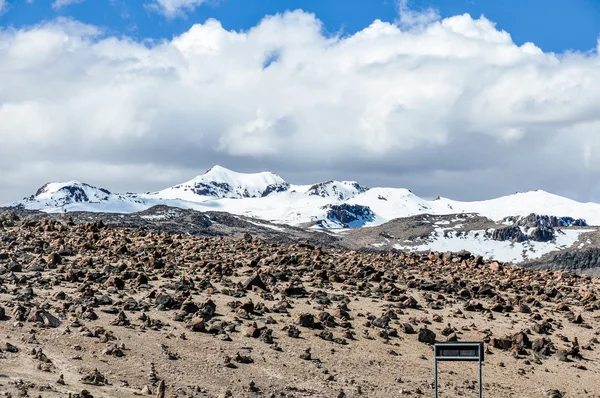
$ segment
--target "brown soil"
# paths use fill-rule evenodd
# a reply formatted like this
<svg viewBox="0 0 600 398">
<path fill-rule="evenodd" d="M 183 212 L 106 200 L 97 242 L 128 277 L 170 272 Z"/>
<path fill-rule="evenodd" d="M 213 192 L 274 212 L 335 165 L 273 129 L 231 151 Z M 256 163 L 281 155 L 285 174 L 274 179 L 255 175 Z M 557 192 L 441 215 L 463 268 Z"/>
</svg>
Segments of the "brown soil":
<svg viewBox="0 0 600 398">
<path fill-rule="evenodd" d="M 485 262 L 467 254 L 363 253 L 339 249 L 322 249 L 309 244 L 275 245 L 247 236 L 241 239 L 198 237 L 142 231 L 137 229 L 108 229 L 97 223 L 80 224 L 48 220 L 34 221 L 7 215 L 0 219 L 0 305 L 6 312 L 0 323 L 0 389 L 6 396 L 55 397 L 114 397 L 155 396 L 161 379 L 166 385 L 166 397 L 350 397 L 433 396 L 433 346 L 419 341 L 425 327 L 435 333 L 436 341 L 445 341 L 454 334 L 459 341 L 485 341 L 484 390 L 485 397 L 592 397 L 600 397 L 600 344 L 596 339 L 600 324 L 599 280 L 566 273 L 525 270 L 512 265 Z M 477 397 L 477 366 L 472 363 L 444 363 L 440 365 L 440 397 Z M 96 380 L 106 377 L 105 385 L 87 385 L 84 379 L 97 369 Z M 409 324 L 417 333 L 406 334 L 404 324 Z M 295 328 L 300 331 L 299 337 L 290 337 Z M 310 347 L 310 358 L 300 358 Z M 150 378 L 152 362 L 156 373 Z"/>
</svg>

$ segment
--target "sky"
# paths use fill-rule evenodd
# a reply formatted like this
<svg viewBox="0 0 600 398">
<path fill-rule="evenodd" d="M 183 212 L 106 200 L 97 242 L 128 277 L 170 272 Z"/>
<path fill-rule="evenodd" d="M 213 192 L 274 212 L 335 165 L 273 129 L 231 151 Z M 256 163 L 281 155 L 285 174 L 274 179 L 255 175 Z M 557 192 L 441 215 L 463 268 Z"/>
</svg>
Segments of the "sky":
<svg viewBox="0 0 600 398">
<path fill-rule="evenodd" d="M 444 196 L 459 200 L 479 200 L 538 188 L 583 201 L 600 201 L 600 139 L 600 59 L 599 55 L 600 1 L 594 0 L 437 0 L 263 0 L 0 0 L 0 204 L 29 196 L 47 181 L 79 180 L 114 191 L 153 191 L 185 181 L 216 164 L 241 172 L 273 171 L 292 183 L 312 183 L 324 180 L 355 180 L 366 186 L 404 187 L 425 198 Z"/>
</svg>

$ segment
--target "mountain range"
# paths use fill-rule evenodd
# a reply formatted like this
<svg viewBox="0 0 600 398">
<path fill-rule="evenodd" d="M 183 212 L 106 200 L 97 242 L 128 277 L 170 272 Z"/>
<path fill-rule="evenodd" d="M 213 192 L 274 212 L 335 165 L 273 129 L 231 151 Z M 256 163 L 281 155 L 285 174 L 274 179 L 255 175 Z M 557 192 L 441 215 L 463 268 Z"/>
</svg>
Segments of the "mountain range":
<svg viewBox="0 0 600 398">
<path fill-rule="evenodd" d="M 516 263 L 539 261 L 548 256 L 576 250 L 578 254 L 544 262 L 548 264 L 559 263 L 568 268 L 574 262 L 581 268 L 594 268 L 600 272 L 600 251 L 589 252 L 600 248 L 600 233 L 595 226 L 600 226 L 600 204 L 579 202 L 540 190 L 518 193 L 489 200 L 468 202 L 439 197 L 434 200 L 426 200 L 403 188 L 366 187 L 354 181 L 328 181 L 305 185 L 296 185 L 271 172 L 239 173 L 220 166 L 214 166 L 203 174 L 183 183 L 154 192 L 138 193 L 117 193 L 78 181 L 47 183 L 31 196 L 5 206 L 16 210 L 49 213 L 85 213 L 87 218 L 115 218 L 109 214 L 136 215 L 130 225 L 138 225 L 146 220 L 170 220 L 169 229 L 180 220 L 169 209 L 177 208 L 202 214 L 202 226 L 212 224 L 217 214 L 228 214 L 250 226 L 277 234 L 279 239 L 295 239 L 319 232 L 343 246 L 357 249 L 429 251 L 469 251 L 487 258 Z M 231 218 L 221 227 L 233 234 L 239 233 L 239 228 L 231 228 L 238 222 Z M 181 232 L 198 233 L 197 227 Z"/>
<path fill-rule="evenodd" d="M 48 183 L 31 196 L 7 206 L 52 213 L 70 211 L 128 213 L 141 211 L 156 205 L 165 205 L 201 211 L 221 211 L 289 225 L 333 228 L 377 226 L 394 219 L 424 214 L 441 215 L 471 213 L 480 215 L 499 222 L 508 217 L 536 214 L 585 220 L 587 225 L 600 225 L 600 203 L 582 203 L 540 190 L 520 193 L 484 201 L 463 202 L 440 197 L 434 200 L 426 200 L 415 195 L 409 189 L 377 187 L 369 188 L 352 181 L 327 181 L 309 185 L 293 185 L 271 172 L 251 173 L 240 173 L 215 165 L 205 173 L 183 183 L 156 192 L 138 193 L 116 193 L 78 181 Z"/>
</svg>

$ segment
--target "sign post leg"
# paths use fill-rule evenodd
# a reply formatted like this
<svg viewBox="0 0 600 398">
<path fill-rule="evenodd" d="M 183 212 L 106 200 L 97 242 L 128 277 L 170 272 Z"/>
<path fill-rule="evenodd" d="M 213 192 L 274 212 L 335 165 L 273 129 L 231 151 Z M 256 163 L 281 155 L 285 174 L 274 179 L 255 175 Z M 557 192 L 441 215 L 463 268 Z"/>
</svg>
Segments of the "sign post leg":
<svg viewBox="0 0 600 398">
<path fill-rule="evenodd" d="M 482 392 L 483 388 L 482 383 L 482 366 L 481 357 L 480 355 L 479 362 L 479 398 L 482 398 Z"/>
<path fill-rule="evenodd" d="M 437 359 L 434 359 L 434 382 L 435 394 L 435 398 L 438 398 L 438 374 L 437 363 Z"/>
</svg>

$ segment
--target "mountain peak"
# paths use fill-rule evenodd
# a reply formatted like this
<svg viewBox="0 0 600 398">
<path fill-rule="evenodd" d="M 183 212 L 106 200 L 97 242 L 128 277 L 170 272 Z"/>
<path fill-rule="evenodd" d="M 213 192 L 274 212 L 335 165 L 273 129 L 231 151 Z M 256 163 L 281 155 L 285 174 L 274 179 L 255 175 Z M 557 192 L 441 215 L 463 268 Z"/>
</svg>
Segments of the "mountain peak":
<svg viewBox="0 0 600 398">
<path fill-rule="evenodd" d="M 331 180 L 329 181 L 325 181 L 311 186 L 306 193 L 309 195 L 315 195 L 323 197 L 334 197 L 341 201 L 346 200 L 367 191 L 370 188 L 363 187 L 354 181 L 337 181 Z"/>
<path fill-rule="evenodd" d="M 219 165 L 215 165 L 206 171 L 204 174 L 196 176 L 193 180 L 212 181 L 226 182 L 232 180 L 242 181 L 243 180 L 252 180 L 257 178 L 278 180 L 278 182 L 286 182 L 281 177 L 274 173 L 265 171 L 254 173 L 248 173 L 238 172 Z"/>
<path fill-rule="evenodd" d="M 38 189 L 34 195 L 24 199 L 24 202 L 33 202 L 42 204 L 44 207 L 59 208 L 63 206 L 78 203 L 98 203 L 107 200 L 112 197 L 111 192 L 105 189 L 97 187 L 75 180 L 64 182 L 53 182 L 47 183 Z"/>
<path fill-rule="evenodd" d="M 238 199 L 243 198 L 254 198 L 266 196 L 273 192 L 280 192 L 285 191 L 289 188 L 289 184 L 279 176 L 270 172 L 248 173 L 237 172 L 218 165 L 215 165 L 204 173 L 182 184 L 171 187 L 156 193 L 155 195 L 167 199 L 178 199 L 187 200 L 195 202 L 213 199 L 234 198 Z"/>
<path fill-rule="evenodd" d="M 269 185 L 275 183 L 279 184 L 286 182 L 279 176 L 271 172 L 246 173 L 234 171 L 219 165 L 215 165 L 209 169 L 203 174 L 196 177 L 188 182 L 215 182 L 241 186 L 248 185 L 263 185 L 266 183 Z"/>
<path fill-rule="evenodd" d="M 214 166 L 205 171 L 206 172 L 202 175 L 217 174 L 223 173 L 225 174 L 234 173 L 238 173 L 234 171 L 225 167 L 218 165 L 214 165 Z"/>
<path fill-rule="evenodd" d="M 88 191 L 101 193 L 101 196 L 111 195 L 110 191 L 103 188 L 98 188 L 76 180 L 64 182 L 48 182 L 38 189 L 34 197 L 41 200 L 48 199 L 52 199 L 56 197 L 56 195 L 63 196 L 76 195 L 77 192 L 84 192 Z"/>
</svg>

